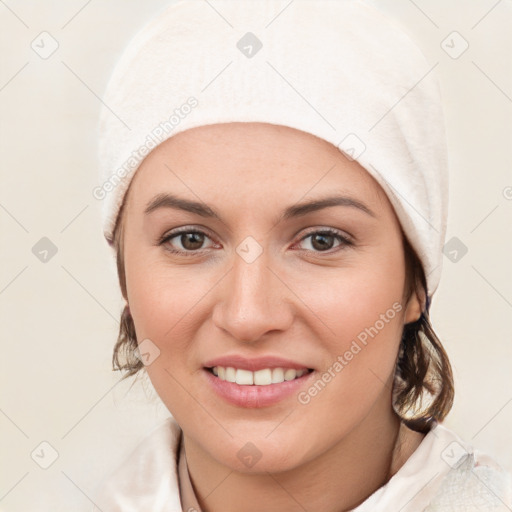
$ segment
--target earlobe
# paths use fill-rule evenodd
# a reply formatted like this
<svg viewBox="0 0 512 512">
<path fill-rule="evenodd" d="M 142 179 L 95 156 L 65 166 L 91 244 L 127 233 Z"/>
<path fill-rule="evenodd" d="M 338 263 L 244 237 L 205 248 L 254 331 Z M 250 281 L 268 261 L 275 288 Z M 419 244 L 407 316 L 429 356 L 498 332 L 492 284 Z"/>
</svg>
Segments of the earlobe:
<svg viewBox="0 0 512 512">
<path fill-rule="evenodd" d="M 405 314 L 404 323 L 409 323 L 417 321 L 421 316 L 423 310 L 423 306 L 424 302 L 423 297 L 420 299 L 416 291 L 411 295 L 407 305 Z"/>
</svg>

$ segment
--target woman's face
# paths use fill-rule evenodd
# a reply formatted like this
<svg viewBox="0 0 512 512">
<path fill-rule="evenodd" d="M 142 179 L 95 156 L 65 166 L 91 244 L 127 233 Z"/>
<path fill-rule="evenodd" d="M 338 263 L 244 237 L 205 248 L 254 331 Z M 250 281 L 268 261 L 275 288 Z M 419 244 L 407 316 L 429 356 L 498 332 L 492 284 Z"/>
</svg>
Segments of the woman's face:
<svg viewBox="0 0 512 512">
<path fill-rule="evenodd" d="M 174 136 L 147 157 L 133 179 L 127 199 L 124 223 L 124 255 L 128 300 L 143 358 L 155 389 L 189 439 L 215 461 L 240 471 L 282 471 L 310 461 L 352 435 L 365 422 L 377 426 L 391 416 L 391 385 L 403 324 L 418 319 L 421 309 L 416 294 L 405 304 L 405 264 L 400 226 L 389 201 L 377 182 L 357 163 L 349 160 L 328 142 L 290 128 L 260 123 L 234 123 L 197 127 Z M 310 203 L 336 197 L 328 207 L 306 206 Z M 291 380 L 294 369 L 313 370 Z"/>
</svg>

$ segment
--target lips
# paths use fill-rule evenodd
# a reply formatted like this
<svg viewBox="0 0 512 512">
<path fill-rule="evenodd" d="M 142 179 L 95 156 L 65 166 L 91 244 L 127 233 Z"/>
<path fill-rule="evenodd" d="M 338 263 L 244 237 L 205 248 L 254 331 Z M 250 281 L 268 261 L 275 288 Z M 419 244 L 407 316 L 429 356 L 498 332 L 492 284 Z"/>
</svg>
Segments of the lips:
<svg viewBox="0 0 512 512">
<path fill-rule="evenodd" d="M 222 380 L 207 370 L 203 370 L 202 375 L 208 388 L 212 390 L 218 397 L 234 406 L 249 409 L 269 407 L 297 395 L 315 376 L 317 372 L 311 372 L 289 381 L 267 385 L 242 385 Z"/>
<path fill-rule="evenodd" d="M 282 401 L 296 393 L 311 380 L 316 372 L 300 362 L 275 356 L 266 356 L 255 358 L 247 358 L 240 355 L 230 355 L 213 359 L 205 362 L 203 375 L 208 385 L 219 397 L 233 405 L 245 408 L 254 408 L 269 407 Z M 269 373 L 272 377 L 269 383 Z"/>
<path fill-rule="evenodd" d="M 306 365 L 296 361 L 276 356 L 262 356 L 255 358 L 248 358 L 235 354 L 233 355 L 228 355 L 206 361 L 204 365 L 205 368 L 210 369 L 217 367 L 232 367 L 238 369 L 254 372 L 265 369 L 283 368 L 288 369 L 303 370 L 305 371 L 313 369 Z"/>
</svg>

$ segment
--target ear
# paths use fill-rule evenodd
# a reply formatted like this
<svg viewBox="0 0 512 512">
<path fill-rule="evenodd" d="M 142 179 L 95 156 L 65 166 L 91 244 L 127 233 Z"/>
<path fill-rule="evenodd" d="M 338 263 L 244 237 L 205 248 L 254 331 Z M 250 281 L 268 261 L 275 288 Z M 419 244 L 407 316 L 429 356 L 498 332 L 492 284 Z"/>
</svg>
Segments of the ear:
<svg viewBox="0 0 512 512">
<path fill-rule="evenodd" d="M 404 317 L 404 323 L 408 323 L 416 321 L 420 318 L 423 311 L 426 300 L 425 294 L 423 290 L 419 293 L 416 289 L 412 294 L 406 306 L 406 309 Z"/>
</svg>

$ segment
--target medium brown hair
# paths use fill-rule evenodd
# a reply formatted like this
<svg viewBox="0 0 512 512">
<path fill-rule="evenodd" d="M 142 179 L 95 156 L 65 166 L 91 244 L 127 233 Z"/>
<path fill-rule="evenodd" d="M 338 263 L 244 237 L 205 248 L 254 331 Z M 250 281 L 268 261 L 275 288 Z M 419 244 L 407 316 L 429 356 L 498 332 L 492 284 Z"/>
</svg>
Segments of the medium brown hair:
<svg viewBox="0 0 512 512">
<path fill-rule="evenodd" d="M 454 385 L 452 371 L 448 356 L 432 327 L 429 317 L 429 305 L 427 288 L 423 265 L 402 230 L 402 235 L 406 269 L 406 305 L 414 292 L 426 298 L 426 305 L 419 319 L 404 325 L 401 341 L 396 363 L 393 390 L 393 408 L 404 423 L 413 430 L 426 433 L 437 423 L 444 419 L 452 407 L 454 395 Z M 112 361 L 113 369 L 124 372 L 124 378 L 136 375 L 145 367 L 136 354 L 137 344 L 135 326 L 127 304 L 121 314 L 118 339 L 114 347 Z M 126 278 L 124 263 L 123 243 L 125 198 L 115 228 L 113 238 L 120 287 L 124 298 L 127 299 Z"/>
</svg>

